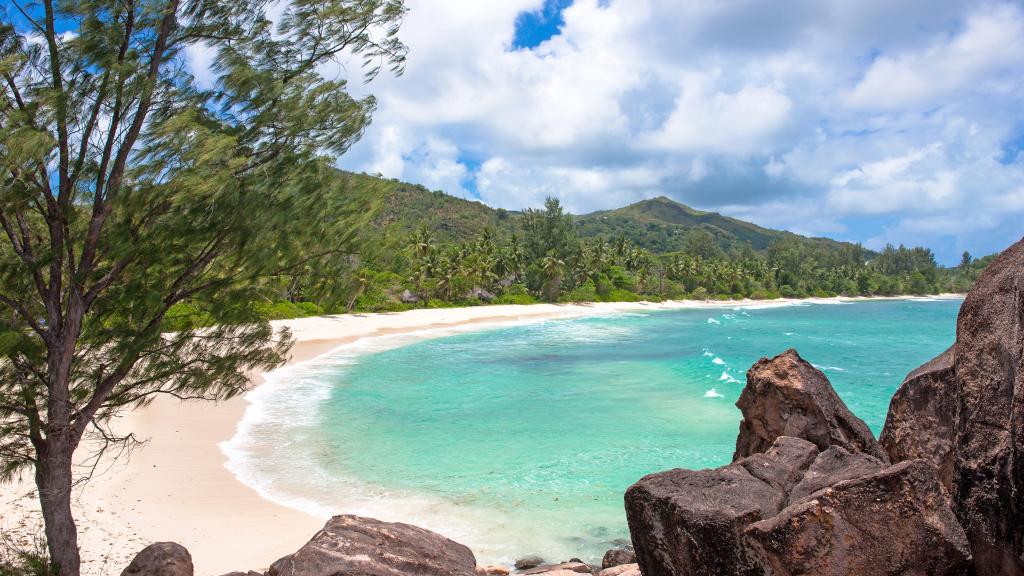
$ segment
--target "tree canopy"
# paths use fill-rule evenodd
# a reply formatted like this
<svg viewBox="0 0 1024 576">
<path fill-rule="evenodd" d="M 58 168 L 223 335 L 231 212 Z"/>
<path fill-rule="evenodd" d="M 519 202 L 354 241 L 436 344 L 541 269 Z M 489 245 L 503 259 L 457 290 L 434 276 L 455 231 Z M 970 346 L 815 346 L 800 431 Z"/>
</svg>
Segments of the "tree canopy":
<svg viewBox="0 0 1024 576">
<path fill-rule="evenodd" d="M 291 342 L 287 334 L 275 335 L 264 314 L 251 304 L 292 274 L 349 265 L 359 227 L 371 214 L 368 195 L 347 189 L 330 164 L 362 135 L 376 106 L 373 97 L 351 98 L 338 59 L 357 59 L 368 81 L 385 68 L 400 74 L 407 50 L 396 35 L 406 8 L 400 0 L 293 0 L 277 21 L 270 20 L 265 0 L 44 0 L 38 3 L 12 2 L 0 24 L 0 195 L 0 445 L 0 478 L 8 478 L 25 466 L 34 466 L 51 556 L 63 575 L 79 574 L 76 532 L 70 509 L 73 453 L 89 433 L 100 448 L 121 441 L 105 424 L 118 410 L 146 403 L 161 394 L 184 398 L 223 399 L 245 389 L 247 369 L 279 365 Z M 195 82 L 184 56 L 188 48 L 214 51 L 214 83 L 208 87 Z M 198 329 L 188 316 L 198 310 L 213 327 Z"/>
</svg>

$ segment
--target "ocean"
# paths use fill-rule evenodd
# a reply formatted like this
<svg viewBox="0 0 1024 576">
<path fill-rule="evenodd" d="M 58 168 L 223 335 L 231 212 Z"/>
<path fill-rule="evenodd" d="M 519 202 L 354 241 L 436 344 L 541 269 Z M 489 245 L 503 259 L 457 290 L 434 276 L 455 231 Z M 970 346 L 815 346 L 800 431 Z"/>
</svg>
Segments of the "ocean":
<svg viewBox="0 0 1024 576">
<path fill-rule="evenodd" d="M 223 445 L 231 471 L 267 498 L 326 517 L 335 513 L 351 513 L 422 525 L 473 548 L 480 563 L 507 562 L 531 553 L 556 562 L 575 556 L 591 562 L 628 537 L 622 499 L 624 489 L 644 475 L 665 469 L 714 467 L 730 462 L 741 415 L 733 405 L 743 387 L 746 369 L 758 359 L 792 348 L 824 371 L 848 407 L 879 434 L 892 394 L 908 372 L 952 344 L 960 299 L 921 299 L 840 303 L 764 303 L 716 308 L 605 314 L 575 319 L 522 323 L 366 339 L 311 361 L 277 371 L 248 397 L 252 402 L 234 438 Z"/>
</svg>

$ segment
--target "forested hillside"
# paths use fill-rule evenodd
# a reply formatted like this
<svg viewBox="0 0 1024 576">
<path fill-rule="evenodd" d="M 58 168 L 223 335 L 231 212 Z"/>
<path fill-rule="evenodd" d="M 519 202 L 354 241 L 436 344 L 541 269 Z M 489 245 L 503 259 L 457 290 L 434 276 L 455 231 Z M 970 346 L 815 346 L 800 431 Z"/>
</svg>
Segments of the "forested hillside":
<svg viewBox="0 0 1024 576">
<path fill-rule="evenodd" d="M 720 252 L 732 252 L 749 248 L 759 252 L 767 250 L 772 241 L 786 238 L 837 250 L 851 244 L 824 238 L 808 238 L 784 231 L 774 230 L 712 212 L 700 211 L 662 196 L 652 199 L 644 200 L 619 209 L 599 211 L 573 217 L 573 221 L 578 237 L 585 239 L 612 239 L 624 236 L 634 246 L 658 254 L 691 250 L 710 239 Z M 488 228 L 497 238 L 506 239 L 522 226 L 523 212 L 492 208 L 480 202 L 463 199 L 417 185 L 385 179 L 380 210 L 375 222 L 392 236 L 403 237 L 425 227 L 441 242 L 463 242 L 474 238 Z M 379 180 L 367 175 L 345 175 L 370 182 Z"/>
<path fill-rule="evenodd" d="M 966 253 L 960 266 L 951 269 L 938 266 L 930 249 L 889 246 L 877 253 L 856 244 L 768 229 L 720 214 L 696 210 L 662 196 L 620 208 L 576 216 L 565 213 L 558 200 L 549 199 L 544 206 L 510 212 L 415 185 L 363 175 L 339 173 L 349 183 L 341 188 L 373 196 L 372 225 L 364 238 L 364 250 L 350 258 L 350 274 L 343 278 L 308 275 L 297 278 L 283 293 L 287 301 L 268 307 L 268 314 L 289 315 L 345 310 L 397 310 L 415 307 L 550 301 L 619 301 L 624 300 L 774 298 L 784 297 L 923 294 L 966 291 L 989 260 L 976 260 Z M 330 303 L 321 295 L 329 293 L 345 296 Z M 301 301 L 312 301 L 318 306 L 296 309 Z"/>
<path fill-rule="evenodd" d="M 371 222 L 352 239 L 356 252 L 338 255 L 330 269 L 304 266 L 268 288 L 268 299 L 251 304 L 270 319 L 350 311 L 382 311 L 414 308 L 499 303 L 660 300 L 665 299 L 766 299 L 784 297 L 925 294 L 966 291 L 990 259 L 965 255 L 960 267 L 938 267 L 931 251 L 922 247 L 889 246 L 877 253 L 856 244 L 774 230 L 711 212 L 699 211 L 662 196 L 621 208 L 582 215 L 567 215 L 558 201 L 550 198 L 543 207 L 529 207 L 519 211 L 502 210 L 406 182 L 338 171 L 335 186 L 342 198 Z M 165 323 L 170 330 L 210 322 L 207 312 L 186 301 L 176 306 Z"/>
</svg>

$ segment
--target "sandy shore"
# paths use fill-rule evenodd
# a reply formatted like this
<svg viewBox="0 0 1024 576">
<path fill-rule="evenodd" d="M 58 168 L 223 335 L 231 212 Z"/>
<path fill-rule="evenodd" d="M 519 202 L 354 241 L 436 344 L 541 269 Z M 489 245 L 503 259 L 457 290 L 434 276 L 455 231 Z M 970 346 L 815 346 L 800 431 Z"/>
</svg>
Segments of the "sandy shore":
<svg viewBox="0 0 1024 576">
<path fill-rule="evenodd" d="M 323 524 L 323 520 L 266 500 L 240 482 L 224 467 L 225 457 L 217 445 L 231 438 L 248 405 L 244 397 L 216 404 L 161 399 L 144 408 L 121 417 L 115 426 L 121 431 L 130 431 L 147 443 L 127 457 L 102 466 L 93 479 L 75 490 L 85 574 L 95 575 L 118 574 L 138 550 L 155 541 L 176 541 L 186 546 L 192 553 L 197 575 L 217 575 L 236 570 L 263 570 L 278 558 L 299 549 Z M 301 362 L 364 338 L 468 325 L 565 318 L 633 310 L 730 307 L 756 302 L 685 302 L 657 303 L 607 303 L 584 305 L 485 306 L 466 308 L 418 310 L 388 314 L 363 314 L 299 319 L 274 322 L 276 328 L 289 327 L 296 341 L 289 362 Z M 38 504 L 29 477 L 21 482 L 0 487 L 0 532 L 25 542 L 39 532 Z M 832 298 L 816 302 L 858 301 L 864 298 Z M 789 300 L 755 303 L 787 305 Z M 252 377 L 257 386 L 262 379 L 258 373 Z"/>
</svg>

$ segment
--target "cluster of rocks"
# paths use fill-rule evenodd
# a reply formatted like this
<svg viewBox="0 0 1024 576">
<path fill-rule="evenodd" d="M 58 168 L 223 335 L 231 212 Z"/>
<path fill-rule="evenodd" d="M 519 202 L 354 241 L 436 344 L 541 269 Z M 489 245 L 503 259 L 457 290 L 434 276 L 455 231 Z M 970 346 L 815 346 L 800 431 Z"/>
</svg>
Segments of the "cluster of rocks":
<svg viewBox="0 0 1024 576">
<path fill-rule="evenodd" d="M 481 302 L 490 302 L 497 298 L 495 294 L 485 289 L 478 287 L 474 287 L 462 295 L 464 300 L 477 300 Z M 406 289 L 398 297 L 401 303 L 412 304 L 418 304 L 426 298 L 410 290 Z"/>
<path fill-rule="evenodd" d="M 904 574 L 1006 576 L 1024 574 L 1024 240 L 1009 248 L 987 268 L 961 307 L 957 323 L 957 341 L 949 350 L 911 373 L 894 396 L 880 440 L 840 401 L 824 374 L 792 350 L 757 363 L 748 371 L 746 387 L 737 403 L 743 414 L 732 464 L 709 470 L 672 470 L 645 477 L 628 489 L 625 498 L 627 517 L 641 572 L 646 576 L 735 575 L 877 575 Z"/>
<path fill-rule="evenodd" d="M 909 374 L 893 398 L 880 440 L 845 406 L 823 373 L 791 350 L 756 363 L 747 373 L 747 384 L 737 403 L 743 415 L 732 463 L 718 468 L 698 471 L 678 469 L 645 476 L 625 492 L 625 506 L 633 547 L 608 552 L 599 568 L 575 559 L 551 565 L 538 558 L 521 558 L 514 569 L 528 576 L 605 576 L 960 575 L 999 576 L 1024 575 L 1024 244 L 1021 240 L 990 263 L 959 310 L 956 343 L 943 354 Z M 275 562 L 265 574 L 236 572 L 226 576 L 508 576 L 509 568 L 477 565 L 471 549 L 420 527 L 353 516 L 335 516 L 300 550 Z M 121 576 L 193 576 L 192 559 L 181 545 L 160 542 L 143 549 Z"/>
<path fill-rule="evenodd" d="M 299 550 L 274 562 L 267 572 L 231 572 L 225 576 L 509 576 L 510 569 L 500 566 L 478 566 L 474 555 L 469 548 L 426 529 L 403 523 L 393 523 L 351 515 L 340 515 L 334 517 Z M 516 564 L 517 573 L 529 576 L 578 576 L 583 573 L 601 576 L 641 576 L 632 549 L 626 547 L 607 551 L 600 566 L 591 566 L 576 558 L 557 564 L 549 564 L 539 557 L 522 558 Z M 149 545 L 137 555 L 120 576 L 195 576 L 190 554 L 184 547 L 175 543 L 164 542 Z"/>
</svg>

